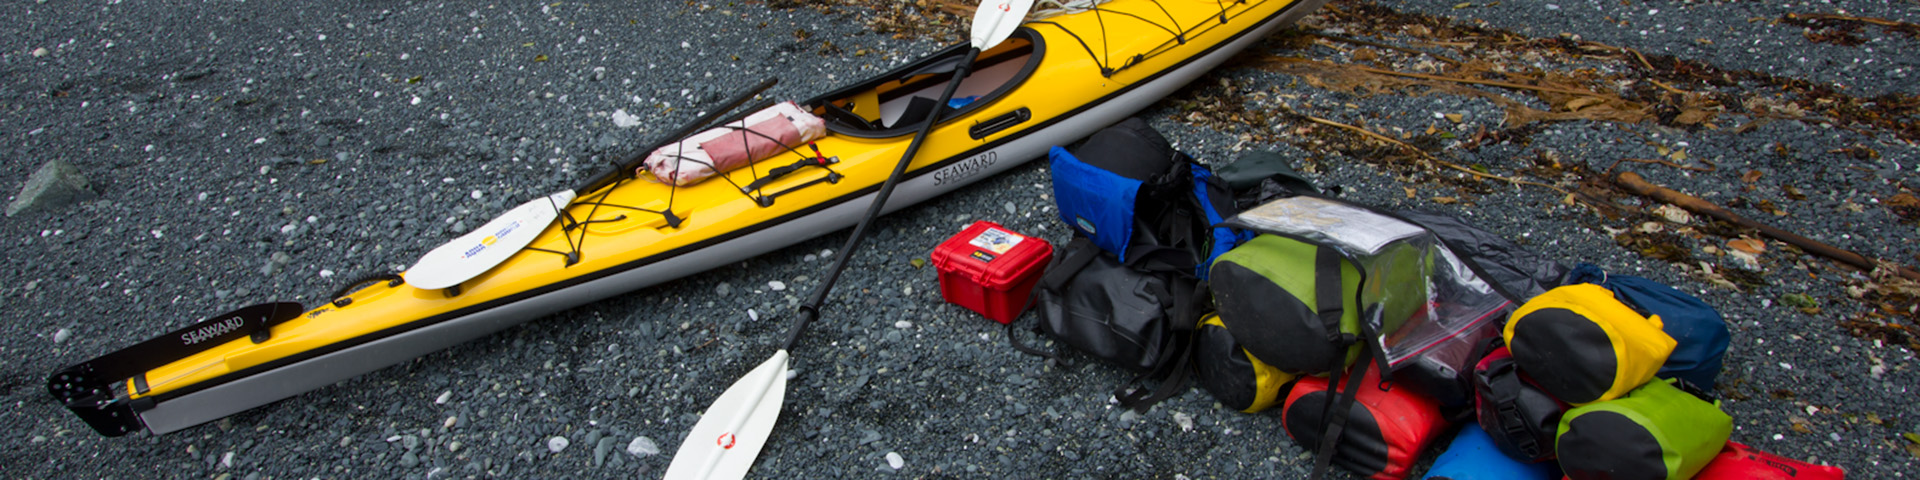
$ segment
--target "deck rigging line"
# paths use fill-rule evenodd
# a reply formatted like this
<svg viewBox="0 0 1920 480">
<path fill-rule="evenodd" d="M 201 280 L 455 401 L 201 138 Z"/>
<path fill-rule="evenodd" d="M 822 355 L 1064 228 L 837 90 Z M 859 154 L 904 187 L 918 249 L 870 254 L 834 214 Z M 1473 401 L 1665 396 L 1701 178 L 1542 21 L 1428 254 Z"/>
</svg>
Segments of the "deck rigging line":
<svg viewBox="0 0 1920 480">
<path fill-rule="evenodd" d="M 829 166 L 837 162 L 837 157 L 831 158 L 820 155 L 818 147 L 807 142 L 816 154 L 809 155 L 799 150 L 797 145 L 783 142 L 764 133 L 750 129 L 745 124 L 745 117 L 758 109 L 743 113 L 738 119 L 728 121 L 717 127 L 745 133 L 773 142 L 786 153 L 752 162 L 746 169 L 753 180 L 745 187 L 735 180 L 729 172 L 720 172 L 713 164 L 686 156 L 684 142 L 679 142 L 679 149 L 672 155 L 677 169 L 689 161 L 717 170 L 715 176 L 732 185 L 734 190 L 763 207 L 770 206 L 772 198 L 794 189 L 768 194 L 760 192 L 762 180 L 771 180 L 792 172 L 800 166 L 820 167 L 828 172 L 826 177 L 794 187 L 801 188 L 826 181 L 832 184 L 844 176 Z M 546 249 L 528 246 L 524 249 L 555 254 L 565 257 L 567 267 L 578 263 L 585 245 L 588 224 L 622 221 L 628 217 L 624 214 L 611 218 L 594 218 L 601 207 L 629 210 L 659 215 L 669 226 L 678 227 L 682 219 L 672 211 L 680 185 L 674 182 L 665 182 L 669 189 L 666 208 L 659 210 L 606 202 L 607 196 L 631 182 L 638 181 L 641 176 L 637 174 L 575 204 L 592 206 L 587 213 L 577 219 L 563 206 L 556 207 L 561 217 L 563 236 L 568 245 L 565 251 Z M 789 154 L 800 159 L 792 165 L 772 167 L 764 177 L 760 171 L 762 164 Z M 740 137 L 743 144 L 750 140 L 744 135 Z M 743 145 L 742 151 L 750 150 Z M 728 124 L 739 121 L 738 125 Z"/>
<path fill-rule="evenodd" d="M 1152 3 L 1166 17 L 1166 21 L 1174 25 L 1171 27 L 1136 13 L 1100 7 L 1096 4 L 1084 6 L 1078 5 L 1079 2 L 1069 2 L 1060 8 L 1070 9 L 1074 13 L 1085 11 L 1092 11 L 1100 32 L 1101 52 L 1096 52 L 1081 35 L 1053 21 L 1037 20 L 1028 23 L 1053 26 L 1072 37 L 1099 66 L 1103 77 L 1109 78 L 1165 51 L 1172 46 L 1183 44 L 1195 34 L 1213 28 L 1208 22 L 1201 22 L 1191 27 L 1183 27 L 1175 17 L 1157 0 Z M 1107 41 L 1107 33 L 1103 13 L 1108 13 L 1134 19 L 1169 33 L 1170 39 L 1146 53 L 1125 59 L 1123 64 L 1116 67 L 1110 56 L 1111 48 Z M 1217 18 L 1222 26 L 1231 18 L 1228 10 L 1233 5 L 1245 5 L 1249 0 L 1215 0 L 1220 8 Z"/>
<path fill-rule="evenodd" d="M 1072 37 L 1099 66 L 1103 77 L 1109 78 L 1185 42 L 1195 34 L 1213 28 L 1211 22 L 1200 22 L 1192 26 L 1185 26 L 1158 0 L 1151 2 L 1166 19 L 1157 21 L 1137 13 L 1101 7 L 1103 0 L 1040 0 L 1039 4 L 1048 6 L 1027 23 L 1038 25 L 1051 25 Z M 774 198 L 782 194 L 824 182 L 836 183 L 844 176 L 830 167 L 838 158 L 820 155 L 816 146 L 814 155 L 808 156 L 793 145 L 747 127 L 746 117 L 764 108 L 753 108 L 721 123 L 719 127 L 741 132 L 774 142 L 786 153 L 752 162 L 746 168 L 753 179 L 743 186 L 728 172 L 721 172 L 711 163 L 685 157 L 683 142 L 673 156 L 677 169 L 689 160 L 716 169 L 715 175 L 763 208 L 771 205 Z M 559 208 L 568 250 L 564 252 L 530 247 L 526 249 L 557 254 L 566 257 L 566 265 L 571 266 L 579 261 L 590 224 L 620 221 L 626 218 L 625 214 L 609 219 L 592 218 L 602 206 L 660 215 L 671 226 L 678 226 L 680 218 L 672 212 L 680 185 L 671 181 L 667 182 L 669 190 L 665 210 L 656 210 L 604 202 L 608 195 L 640 176 L 635 175 L 596 194 L 593 199 L 577 203 L 593 205 L 582 220 L 575 219 L 563 206 Z M 1134 55 L 1116 67 L 1111 56 L 1105 19 L 1106 13 L 1136 20 L 1168 33 L 1169 39 L 1144 54 Z M 1101 52 L 1096 52 L 1081 35 L 1055 22 L 1043 19 L 1062 14 L 1092 11 L 1100 32 Z M 762 191 L 767 182 L 793 172 L 803 167 L 818 167 L 827 171 L 827 175 L 770 195 Z M 1250 0 L 1215 0 L 1219 6 L 1218 25 L 1224 25 L 1232 18 L 1229 9 L 1234 5 L 1246 5 Z M 789 154 L 800 159 L 792 164 L 770 167 L 764 177 L 760 171 L 763 163 Z M 750 140 L 743 134 L 740 139 L 744 144 Z M 577 229 L 579 238 L 573 237 Z"/>
</svg>

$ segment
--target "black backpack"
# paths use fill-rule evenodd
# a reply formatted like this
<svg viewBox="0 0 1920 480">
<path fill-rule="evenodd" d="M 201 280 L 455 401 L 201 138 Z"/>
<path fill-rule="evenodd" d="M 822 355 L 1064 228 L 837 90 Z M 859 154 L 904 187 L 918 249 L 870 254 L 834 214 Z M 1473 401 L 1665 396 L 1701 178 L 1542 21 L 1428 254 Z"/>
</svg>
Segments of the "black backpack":
<svg viewBox="0 0 1920 480">
<path fill-rule="evenodd" d="M 1184 391 L 1188 381 L 1190 336 L 1201 314 L 1209 310 L 1205 267 L 1211 258 L 1239 243 L 1242 233 L 1216 225 L 1235 213 L 1231 191 L 1211 171 L 1171 147 L 1167 140 L 1140 119 L 1130 119 L 1098 132 L 1072 150 L 1056 146 L 1050 151 L 1055 198 L 1062 220 L 1075 230 L 1074 240 L 1057 250 L 1033 297 L 1042 332 L 1097 358 L 1141 373 L 1113 392 L 1122 405 L 1144 412 L 1158 402 Z M 1155 389 L 1137 388 L 1143 381 L 1159 381 Z M 1048 356 L 1054 355 L 1021 346 L 1021 350 Z"/>
</svg>

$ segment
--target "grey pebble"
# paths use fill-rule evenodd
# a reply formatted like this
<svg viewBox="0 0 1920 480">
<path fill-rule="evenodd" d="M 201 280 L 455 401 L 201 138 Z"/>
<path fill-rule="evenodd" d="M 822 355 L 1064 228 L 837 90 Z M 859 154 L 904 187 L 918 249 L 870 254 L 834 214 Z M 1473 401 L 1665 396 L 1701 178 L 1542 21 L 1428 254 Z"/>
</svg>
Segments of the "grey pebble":
<svg viewBox="0 0 1920 480">
<path fill-rule="evenodd" d="M 89 180 L 78 168 L 64 160 L 55 159 L 44 164 L 31 175 L 13 201 L 6 208 L 6 215 L 10 217 L 23 213 L 38 211 L 51 211 L 82 201 L 92 199 L 98 196 L 90 187 Z"/>
<path fill-rule="evenodd" d="M 600 466 L 604 464 L 608 455 L 612 450 L 617 442 L 617 440 L 611 437 L 597 439 L 593 455 L 593 461 L 595 466 Z"/>
</svg>

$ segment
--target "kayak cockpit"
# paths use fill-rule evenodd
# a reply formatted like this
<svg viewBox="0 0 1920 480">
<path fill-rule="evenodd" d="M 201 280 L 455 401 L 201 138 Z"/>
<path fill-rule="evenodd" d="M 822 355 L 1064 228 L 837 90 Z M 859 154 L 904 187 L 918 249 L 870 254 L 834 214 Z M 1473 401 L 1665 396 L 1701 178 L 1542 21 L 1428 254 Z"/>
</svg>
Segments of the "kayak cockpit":
<svg viewBox="0 0 1920 480">
<path fill-rule="evenodd" d="M 812 112 L 826 120 L 826 127 L 834 133 L 861 138 L 885 138 L 912 134 L 934 110 L 936 100 L 947 84 L 952 81 L 955 68 L 968 51 L 969 46 L 962 43 L 852 86 L 844 87 L 805 102 Z M 980 54 L 970 74 L 962 81 L 941 117 L 943 122 L 961 118 L 997 100 L 1023 83 L 1038 68 L 1044 49 L 1040 36 L 1030 29 L 1020 28 L 1006 41 Z"/>
</svg>

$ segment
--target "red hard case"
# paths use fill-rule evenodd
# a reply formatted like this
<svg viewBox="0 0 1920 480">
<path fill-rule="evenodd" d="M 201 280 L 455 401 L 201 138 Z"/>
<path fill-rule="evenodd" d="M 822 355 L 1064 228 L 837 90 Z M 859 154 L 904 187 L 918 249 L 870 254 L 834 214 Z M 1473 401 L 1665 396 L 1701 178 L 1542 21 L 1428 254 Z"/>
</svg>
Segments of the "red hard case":
<svg viewBox="0 0 1920 480">
<path fill-rule="evenodd" d="M 1052 257 L 1052 246 L 1043 239 L 1025 236 L 988 221 L 977 221 L 943 243 L 932 252 L 932 261 L 937 270 L 942 295 L 948 302 L 963 306 L 1001 323 L 1011 323 L 1028 305 L 1030 294 Z"/>
</svg>

